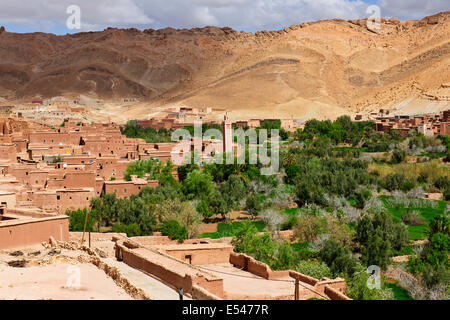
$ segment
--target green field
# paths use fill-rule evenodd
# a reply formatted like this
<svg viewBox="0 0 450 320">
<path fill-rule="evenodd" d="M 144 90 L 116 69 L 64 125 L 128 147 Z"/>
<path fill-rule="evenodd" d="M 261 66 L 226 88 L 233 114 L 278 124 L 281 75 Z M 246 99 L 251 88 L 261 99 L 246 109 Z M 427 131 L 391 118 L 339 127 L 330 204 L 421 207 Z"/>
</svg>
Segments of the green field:
<svg viewBox="0 0 450 320">
<path fill-rule="evenodd" d="M 331 151 L 354 151 L 367 152 L 367 148 L 355 147 L 336 147 L 331 149 L 333 150 Z"/>
<path fill-rule="evenodd" d="M 408 292 L 394 283 L 386 282 L 384 282 L 384 286 L 393 290 L 395 300 L 414 300 L 408 293 Z"/>
<path fill-rule="evenodd" d="M 443 214 L 447 206 L 447 201 L 432 201 L 437 204 L 435 208 L 421 207 L 416 207 L 410 208 L 410 210 L 419 212 L 424 219 L 427 223 L 423 225 L 415 226 L 408 225 L 408 229 L 410 236 L 411 240 L 422 240 L 427 238 L 428 223 L 435 217 L 441 214 Z M 392 208 L 387 205 L 388 199 L 393 197 L 379 197 L 383 202 L 388 210 L 389 213 L 391 213 L 396 221 L 402 221 L 402 215 L 407 212 L 407 208 Z"/>
<path fill-rule="evenodd" d="M 219 223 L 218 226 L 218 231 L 213 233 L 205 233 L 201 234 L 200 238 L 207 238 L 216 239 L 224 237 L 231 237 L 236 235 L 242 227 L 242 222 L 234 222 L 232 223 Z M 263 232 L 266 226 L 266 224 L 262 221 L 251 221 L 251 222 L 256 228 L 259 232 Z"/>
</svg>

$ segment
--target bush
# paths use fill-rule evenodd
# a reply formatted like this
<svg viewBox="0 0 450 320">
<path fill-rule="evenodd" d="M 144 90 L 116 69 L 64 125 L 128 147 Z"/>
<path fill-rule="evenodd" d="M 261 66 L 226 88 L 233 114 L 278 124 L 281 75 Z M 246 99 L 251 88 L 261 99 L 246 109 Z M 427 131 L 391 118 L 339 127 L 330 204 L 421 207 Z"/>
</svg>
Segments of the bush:
<svg viewBox="0 0 450 320">
<path fill-rule="evenodd" d="M 444 234 L 448 236 L 450 236 L 450 219 L 443 215 L 441 215 L 434 217 L 429 223 L 429 228 L 428 235 L 430 239 L 432 238 L 434 234 L 439 233 Z"/>
<path fill-rule="evenodd" d="M 385 181 L 385 188 L 390 191 L 399 190 L 401 189 L 406 180 L 406 178 L 404 174 L 400 173 L 392 173 L 388 175 L 387 174 Z"/>
<path fill-rule="evenodd" d="M 330 270 L 335 277 L 342 273 L 351 276 L 360 268 L 360 264 L 356 258 L 351 257 L 351 252 L 347 249 L 342 246 L 338 243 L 332 240 L 326 240 L 323 247 L 319 252 L 319 258 L 327 264 L 330 268 Z"/>
<path fill-rule="evenodd" d="M 295 266 L 294 270 L 298 272 L 317 279 L 320 279 L 324 277 L 328 277 L 328 278 L 332 277 L 332 274 L 329 267 L 324 263 L 320 263 L 315 261 L 311 261 L 305 260 L 307 261 L 302 261 Z"/>
<path fill-rule="evenodd" d="M 415 226 L 424 225 L 426 222 L 421 216 L 419 212 L 415 211 L 409 212 L 408 210 L 408 212 L 402 215 L 402 220 L 405 224 Z"/>
<path fill-rule="evenodd" d="M 447 189 L 450 188 L 450 177 L 444 176 L 439 176 L 434 182 L 434 186 L 442 191 Z"/>
<path fill-rule="evenodd" d="M 371 192 L 368 190 L 362 190 L 361 192 L 357 193 L 356 192 L 355 198 L 356 202 L 355 206 L 359 209 L 363 209 L 365 207 L 366 201 L 368 201 L 372 196 Z"/>
<path fill-rule="evenodd" d="M 392 163 L 397 164 L 403 162 L 405 159 L 407 154 L 406 151 L 402 150 L 399 150 L 397 149 L 393 151 L 392 158 Z"/>
<path fill-rule="evenodd" d="M 445 201 L 450 201 L 450 187 L 449 187 L 445 189 L 444 188 L 443 194 L 443 198 L 444 196 Z"/>
<path fill-rule="evenodd" d="M 141 235 L 141 231 L 139 225 L 138 225 L 135 223 L 129 224 L 129 225 L 121 223 L 115 223 L 113 226 L 113 232 L 118 233 L 126 233 L 128 237 L 132 237 Z"/>
<path fill-rule="evenodd" d="M 394 300 L 394 295 L 391 289 L 370 289 L 367 285 L 370 275 L 362 269 L 362 272 L 355 274 L 355 276 L 350 279 L 348 279 L 347 283 L 348 297 L 355 300 Z"/>
<path fill-rule="evenodd" d="M 300 242 L 310 242 L 316 239 L 321 230 L 321 224 L 318 218 L 313 216 L 306 215 L 299 218 L 298 222 L 297 227 L 294 231 L 294 237 Z"/>
<path fill-rule="evenodd" d="M 294 215 L 292 215 L 288 217 L 288 218 L 285 222 L 281 224 L 280 229 L 283 230 L 290 230 L 298 226 L 299 220 L 298 216 Z"/>
<path fill-rule="evenodd" d="M 177 221 L 172 220 L 172 221 L 167 222 L 162 225 L 161 230 L 162 234 L 169 237 L 169 238 L 173 240 L 177 240 L 181 242 L 187 239 L 187 230 L 186 228 L 181 226 Z"/>
<path fill-rule="evenodd" d="M 69 217 L 69 230 L 75 232 L 82 232 L 84 229 L 84 227 L 86 219 L 87 210 L 86 208 L 84 209 L 80 209 L 73 211 L 67 211 L 66 213 Z M 97 216 L 95 212 L 91 210 L 91 232 L 94 231 L 94 227 L 97 223 Z M 89 225 L 87 221 L 86 226 L 86 231 L 89 231 Z"/>
</svg>

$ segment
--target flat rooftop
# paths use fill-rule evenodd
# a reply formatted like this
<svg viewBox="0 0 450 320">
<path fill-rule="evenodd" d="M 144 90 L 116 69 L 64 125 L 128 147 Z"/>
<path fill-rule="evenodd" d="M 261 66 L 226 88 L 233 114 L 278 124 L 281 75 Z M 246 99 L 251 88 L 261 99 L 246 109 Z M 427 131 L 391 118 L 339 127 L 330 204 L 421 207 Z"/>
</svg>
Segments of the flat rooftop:
<svg viewBox="0 0 450 320">
<path fill-rule="evenodd" d="M 295 287 L 295 280 L 289 276 L 273 280 L 268 280 L 248 272 L 235 267 L 229 263 L 223 263 L 221 264 L 216 264 L 200 265 L 199 267 L 218 277 L 223 278 L 224 291 L 227 299 L 248 300 L 246 299 L 257 300 L 280 299 L 293 299 Z"/>
</svg>

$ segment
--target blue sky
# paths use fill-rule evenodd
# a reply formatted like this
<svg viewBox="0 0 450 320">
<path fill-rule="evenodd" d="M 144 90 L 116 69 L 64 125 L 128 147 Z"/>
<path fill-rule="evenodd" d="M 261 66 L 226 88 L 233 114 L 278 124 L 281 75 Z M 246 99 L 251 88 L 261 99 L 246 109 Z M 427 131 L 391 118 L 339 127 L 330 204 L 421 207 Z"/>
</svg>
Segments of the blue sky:
<svg viewBox="0 0 450 320">
<path fill-rule="evenodd" d="M 279 29 L 292 24 L 299 24 L 303 22 L 334 18 L 349 19 L 366 18 L 372 15 L 366 11 L 370 5 L 378 5 L 382 17 L 394 17 L 402 20 L 413 19 L 420 19 L 428 15 L 450 10 L 450 0 L 22 0 L 18 1 L 0 0 L 0 25 L 5 26 L 6 30 L 12 32 L 46 32 L 60 34 L 102 30 L 108 27 L 128 28 L 132 27 L 140 29 L 172 27 L 177 28 L 188 28 L 212 25 L 223 27 L 228 26 L 238 30 L 250 31 Z M 80 29 L 68 29 L 66 22 L 70 15 L 66 10 L 71 4 L 80 7 Z"/>
</svg>

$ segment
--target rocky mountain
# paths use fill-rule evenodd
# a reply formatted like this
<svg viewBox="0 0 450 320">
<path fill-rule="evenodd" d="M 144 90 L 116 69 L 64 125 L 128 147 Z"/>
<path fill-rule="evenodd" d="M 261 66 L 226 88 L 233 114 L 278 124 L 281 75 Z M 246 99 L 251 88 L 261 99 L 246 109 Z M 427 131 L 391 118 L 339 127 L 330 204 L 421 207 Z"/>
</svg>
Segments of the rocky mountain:
<svg viewBox="0 0 450 320">
<path fill-rule="evenodd" d="M 84 95 L 107 100 L 138 98 L 151 106 L 182 104 L 193 106 L 225 108 L 239 112 L 244 116 L 287 117 L 336 117 L 340 114 L 408 103 L 437 101 L 440 108 L 449 108 L 450 58 L 450 12 L 445 12 L 417 21 L 401 21 L 393 19 L 382 19 L 379 29 L 369 29 L 365 20 L 327 20 L 290 26 L 278 31 L 264 31 L 253 33 L 240 32 L 227 28 L 210 27 L 178 30 L 170 28 L 155 30 L 118 29 L 110 28 L 100 32 L 89 32 L 60 36 L 42 33 L 16 34 L 0 28 L 0 97 L 9 100 L 17 100 L 41 97 Z M 417 109 L 423 109 L 419 103 Z"/>
</svg>

